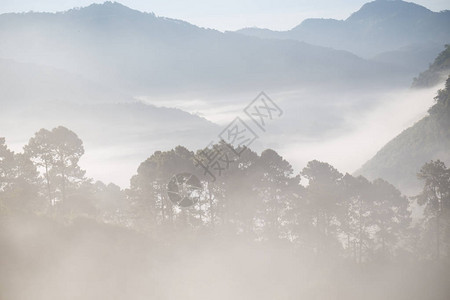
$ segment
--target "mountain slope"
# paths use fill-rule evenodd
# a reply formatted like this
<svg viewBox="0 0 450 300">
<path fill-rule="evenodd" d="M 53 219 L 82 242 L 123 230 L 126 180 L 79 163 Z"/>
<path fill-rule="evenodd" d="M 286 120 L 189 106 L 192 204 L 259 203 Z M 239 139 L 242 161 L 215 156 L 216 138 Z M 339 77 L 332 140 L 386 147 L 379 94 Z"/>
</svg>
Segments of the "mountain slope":
<svg viewBox="0 0 450 300">
<path fill-rule="evenodd" d="M 445 89 L 439 91 L 437 97 L 435 98 L 436 102 L 429 110 L 429 115 L 424 118 L 411 127 L 407 129 L 387 144 L 371 159 L 366 163 L 355 173 L 364 175 L 371 179 L 380 177 L 385 179 L 397 186 L 405 192 L 416 193 L 421 187 L 416 175 L 422 165 L 431 160 L 439 159 L 450 164 L 450 76 L 446 82 Z"/>
<path fill-rule="evenodd" d="M 372 58 L 372 60 L 389 64 L 395 66 L 400 66 L 408 70 L 410 70 L 411 74 L 415 75 L 420 72 L 429 67 L 429 62 L 434 58 L 439 55 L 443 48 L 442 44 L 436 44 L 430 43 L 428 44 L 415 44 L 399 48 L 400 49 L 385 52 L 378 54 Z M 445 77 L 441 79 L 445 81 Z"/>
<path fill-rule="evenodd" d="M 346 50 L 364 57 L 372 57 L 382 53 L 396 50 L 400 48 L 415 44 L 423 45 L 436 43 L 441 46 L 450 41 L 450 11 L 445 11 L 437 13 L 429 10 L 422 6 L 404 1 L 379 0 L 366 4 L 359 10 L 343 21 L 330 19 L 307 19 L 290 31 L 282 32 L 275 32 L 267 30 L 254 29 L 245 29 L 238 32 L 243 34 L 267 38 L 294 39 L 317 45 Z"/>
<path fill-rule="evenodd" d="M 263 40 L 234 33 L 225 33 L 197 27 L 182 21 L 163 18 L 133 10 L 117 3 L 106 2 L 105 4 L 94 4 L 88 7 L 55 14 L 41 13 L 7 14 L 0 15 L 0 57 L 51 66 L 84 76 L 94 81 L 120 88 L 135 95 L 163 92 L 202 91 L 209 93 L 213 91 L 248 90 L 258 90 L 282 87 L 291 87 L 306 83 L 320 84 L 324 81 L 343 82 L 356 85 L 363 82 L 369 83 L 388 84 L 404 78 L 401 68 L 393 68 L 382 63 L 366 61 L 350 53 L 306 44 L 301 42 L 288 40 L 281 41 Z"/>
<path fill-rule="evenodd" d="M 208 141 L 219 133 L 221 128 L 205 119 L 178 109 L 159 107 L 138 102 L 131 97 L 112 88 L 108 88 L 67 72 L 52 68 L 0 59 L 0 136 L 5 138 L 15 151 L 19 151 L 32 135 L 41 128 L 52 128 L 63 125 L 76 132 L 85 144 L 86 152 L 82 162 L 89 170 L 88 176 L 108 182 L 113 181 L 124 187 L 128 185 L 129 179 L 135 171 L 135 167 L 152 152 L 162 148 L 170 148 L 180 144 L 193 148 L 204 147 Z"/>
<path fill-rule="evenodd" d="M 426 87 L 430 87 L 440 83 L 446 79 L 450 74 L 450 45 L 446 45 L 444 51 L 439 54 L 433 63 L 429 67 L 426 71 L 422 72 L 418 77 L 414 79 L 412 86 L 416 88 Z"/>
<path fill-rule="evenodd" d="M 73 74 L 59 69 L 27 63 L 21 63 L 11 60 L 0 59 L 0 103 L 5 108 L 12 105 L 17 106 L 22 106 L 32 103 L 38 103 L 42 101 L 52 101 L 86 103 L 105 103 L 126 102 L 133 101 L 132 97 L 127 94 L 122 93 L 116 89 L 95 83 L 87 79 L 82 76 Z"/>
</svg>

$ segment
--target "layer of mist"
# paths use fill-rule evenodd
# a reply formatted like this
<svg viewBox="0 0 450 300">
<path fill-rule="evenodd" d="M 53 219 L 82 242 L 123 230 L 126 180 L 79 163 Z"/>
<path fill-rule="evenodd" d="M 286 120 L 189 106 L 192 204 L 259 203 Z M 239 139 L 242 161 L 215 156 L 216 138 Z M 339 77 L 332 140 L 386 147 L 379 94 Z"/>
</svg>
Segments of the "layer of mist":
<svg viewBox="0 0 450 300">
<path fill-rule="evenodd" d="M 450 136 L 450 46 L 450 11 L 434 12 L 410 2 L 379 0 L 368 3 L 345 20 L 307 19 L 292 30 L 280 32 L 250 27 L 236 32 L 222 32 L 135 10 L 113 1 L 55 13 L 0 13 L 0 300 L 115 300 L 229 299 L 262 300 L 287 299 L 449 300 L 450 296 Z M 263 91 L 283 112 L 272 119 L 268 106 L 252 106 L 266 126 L 260 127 L 243 110 Z M 228 127 L 238 116 L 257 137 L 253 143 L 246 144 L 248 136 L 239 136 Z"/>
</svg>

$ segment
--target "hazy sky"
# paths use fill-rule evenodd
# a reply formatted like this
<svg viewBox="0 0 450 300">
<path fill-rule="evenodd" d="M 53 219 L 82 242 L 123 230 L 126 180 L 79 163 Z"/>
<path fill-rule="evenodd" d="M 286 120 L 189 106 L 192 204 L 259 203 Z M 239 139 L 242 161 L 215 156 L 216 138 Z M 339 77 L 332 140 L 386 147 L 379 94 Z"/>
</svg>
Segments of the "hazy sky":
<svg viewBox="0 0 450 300">
<path fill-rule="evenodd" d="M 148 12 L 153 12 L 157 15 L 185 20 L 199 26 L 213 28 L 220 30 L 232 30 L 254 26 L 279 30 L 289 29 L 297 25 L 305 18 L 317 17 L 343 19 L 347 18 L 351 13 L 359 9 L 362 5 L 371 0 L 247 0 L 169 0 L 119 0 L 118 2 L 135 9 Z M 0 13 L 10 12 L 37 11 L 63 11 L 75 7 L 87 6 L 92 3 L 101 3 L 105 1 L 85 0 L 0 0 Z M 449 0 L 416 0 L 415 3 L 420 4 L 434 11 L 450 9 Z"/>
</svg>

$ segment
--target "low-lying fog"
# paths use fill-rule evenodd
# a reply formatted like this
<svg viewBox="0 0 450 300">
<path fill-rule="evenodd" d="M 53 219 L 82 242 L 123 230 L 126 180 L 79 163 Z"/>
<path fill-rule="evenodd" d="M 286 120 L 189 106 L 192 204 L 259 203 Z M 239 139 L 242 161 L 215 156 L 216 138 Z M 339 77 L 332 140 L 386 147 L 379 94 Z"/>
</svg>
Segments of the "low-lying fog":
<svg viewBox="0 0 450 300">
<path fill-rule="evenodd" d="M 84 142 L 85 152 L 80 164 L 87 172 L 87 176 L 106 182 L 113 182 L 123 187 L 127 187 L 139 164 L 157 150 L 169 150 L 180 144 L 194 151 L 206 146 L 236 117 L 246 118 L 243 109 L 257 96 L 256 92 L 229 96 L 187 99 L 174 98 L 156 99 L 149 97 L 136 97 L 140 101 L 152 105 L 132 104 L 127 105 L 97 104 L 92 106 L 57 103 L 51 103 L 4 112 L 0 124 L 8 143 L 13 150 L 20 151 L 34 133 L 42 127 L 50 129 L 59 125 L 66 126 L 78 134 Z M 267 133 L 259 132 L 259 138 L 251 147 L 258 152 L 270 147 L 285 157 L 298 172 L 309 161 L 315 159 L 328 162 L 343 172 L 353 172 L 374 155 L 384 144 L 424 116 L 431 105 L 439 87 L 428 89 L 408 89 L 392 91 L 372 91 L 368 92 L 306 88 L 284 93 L 265 91 L 283 109 L 283 116 L 267 125 Z M 155 107 L 177 108 L 195 115 L 190 116 L 179 111 L 162 108 L 157 111 Z"/>
</svg>

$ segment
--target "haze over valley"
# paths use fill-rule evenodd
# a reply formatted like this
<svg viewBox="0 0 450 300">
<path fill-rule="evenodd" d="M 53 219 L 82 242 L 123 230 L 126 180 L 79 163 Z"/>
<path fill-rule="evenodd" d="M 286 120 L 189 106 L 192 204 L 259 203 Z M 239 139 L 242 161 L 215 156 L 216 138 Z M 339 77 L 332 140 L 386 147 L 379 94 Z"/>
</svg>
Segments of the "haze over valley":
<svg viewBox="0 0 450 300">
<path fill-rule="evenodd" d="M 338 51 L 330 48 L 326 32 L 319 32 L 320 20 L 305 21 L 298 27 L 312 36 L 322 37 L 326 40 L 304 38 L 300 36 L 278 39 L 261 39 L 248 36 L 249 30 L 224 33 L 130 9 L 118 3 L 108 2 L 60 13 L 4 14 L 0 16 L 0 38 L 4 41 L 0 49 L 3 102 L 14 111 L 3 110 L 2 131 L 14 150 L 19 151 L 37 127 L 54 127 L 60 124 L 75 129 L 93 153 L 107 146 L 110 160 L 85 157 L 91 175 L 97 179 L 126 186 L 138 163 L 155 150 L 183 144 L 195 148 L 203 147 L 230 122 L 262 91 L 280 103 L 286 113 L 254 147 L 259 151 L 269 147 L 282 151 L 286 157 L 299 163 L 298 170 L 309 160 L 316 158 L 315 153 L 329 147 L 330 141 L 338 147 L 336 156 L 328 152 L 323 158 L 349 172 L 353 172 L 390 139 L 425 115 L 439 86 L 432 86 L 429 90 L 413 91 L 409 89 L 413 79 L 442 51 L 448 38 L 447 12 L 433 13 L 418 5 L 402 2 L 377 1 L 364 6 L 342 24 L 356 23 L 345 30 L 378 30 L 371 19 L 393 29 L 388 32 L 376 32 L 377 39 L 353 39 L 358 46 L 370 48 L 373 53 L 357 52 L 352 45 L 343 43 Z M 366 139 L 373 127 L 362 125 L 378 114 L 389 115 L 400 107 L 408 97 L 414 99 L 414 109 L 405 110 L 395 118 L 395 127 L 379 128 Z M 417 31 L 400 32 L 402 28 L 425 18 L 429 20 L 423 34 Z M 345 155 L 347 144 L 352 145 L 359 155 L 357 159 Z M 393 9 L 398 15 L 389 21 L 383 18 L 382 13 Z M 8 126 L 17 115 L 23 115 L 21 127 Z M 132 145 L 128 151 L 123 149 L 123 140 Z M 407 16 L 411 10 L 418 15 L 418 20 Z M 404 37 L 401 41 L 391 37 L 397 33 Z M 162 107 L 180 109 L 185 112 L 170 110 Z"/>
<path fill-rule="evenodd" d="M 5 1 L 0 4 L 0 300 L 194 299 L 243 299 L 248 300 L 299 299 L 448 300 L 450 295 L 450 21 L 449 3 L 439 0 L 408 2 L 397 0 L 355 1 L 207 1 L 198 0 L 101 2 L 93 0 L 35 1 Z"/>
</svg>

